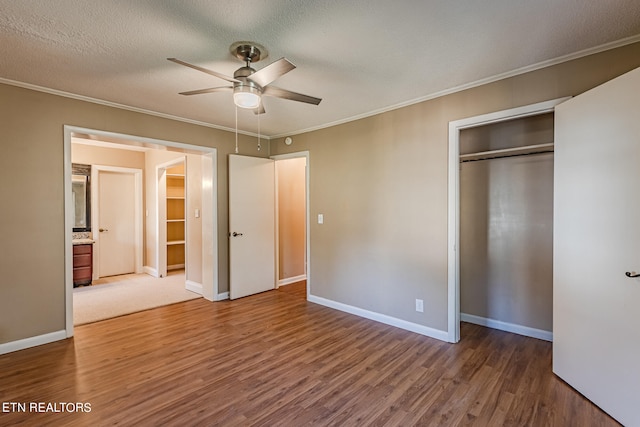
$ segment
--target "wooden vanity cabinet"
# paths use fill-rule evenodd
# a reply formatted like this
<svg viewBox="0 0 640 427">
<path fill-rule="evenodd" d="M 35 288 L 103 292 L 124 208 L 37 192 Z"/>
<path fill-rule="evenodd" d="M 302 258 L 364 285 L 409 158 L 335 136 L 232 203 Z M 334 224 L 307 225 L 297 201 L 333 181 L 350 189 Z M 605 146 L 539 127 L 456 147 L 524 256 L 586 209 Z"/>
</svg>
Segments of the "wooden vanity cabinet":
<svg viewBox="0 0 640 427">
<path fill-rule="evenodd" d="M 73 285 L 74 287 L 82 285 L 90 285 L 92 281 L 92 260 L 93 244 L 80 244 L 73 246 Z"/>
</svg>

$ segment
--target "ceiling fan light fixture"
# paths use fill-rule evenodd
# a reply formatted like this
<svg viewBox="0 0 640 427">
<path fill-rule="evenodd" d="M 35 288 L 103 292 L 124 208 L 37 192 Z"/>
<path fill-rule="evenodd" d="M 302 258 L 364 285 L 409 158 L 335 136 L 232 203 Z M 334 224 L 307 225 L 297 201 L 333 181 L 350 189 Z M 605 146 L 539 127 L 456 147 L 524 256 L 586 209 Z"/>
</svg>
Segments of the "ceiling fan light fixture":
<svg viewBox="0 0 640 427">
<path fill-rule="evenodd" d="M 273 97 L 316 105 L 320 103 L 322 99 L 275 87 L 270 85 L 274 81 L 297 67 L 284 57 L 256 71 L 250 65 L 265 58 L 269 55 L 264 47 L 254 42 L 241 41 L 233 43 L 230 48 L 231 54 L 245 63 L 245 65 L 236 70 L 232 77 L 192 64 L 182 61 L 176 58 L 166 58 L 170 61 L 219 78 L 233 84 L 232 85 L 180 92 L 181 95 L 194 95 L 217 92 L 233 91 L 234 104 L 238 107 L 246 109 L 252 109 L 256 115 L 265 114 L 261 99 L 263 95 Z"/>
<path fill-rule="evenodd" d="M 260 90 L 255 87 L 247 85 L 237 85 L 234 89 L 233 97 L 235 105 L 241 108 L 251 109 L 255 109 L 260 106 L 261 98 Z"/>
</svg>

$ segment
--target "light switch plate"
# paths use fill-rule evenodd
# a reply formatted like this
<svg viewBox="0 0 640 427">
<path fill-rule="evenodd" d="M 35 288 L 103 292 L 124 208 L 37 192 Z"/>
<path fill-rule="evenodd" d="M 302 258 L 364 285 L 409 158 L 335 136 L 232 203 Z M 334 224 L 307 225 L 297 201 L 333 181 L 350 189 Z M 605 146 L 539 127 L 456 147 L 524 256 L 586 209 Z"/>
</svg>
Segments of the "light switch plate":
<svg viewBox="0 0 640 427">
<path fill-rule="evenodd" d="M 318 214 L 318 224 L 323 224 L 324 220 L 323 214 Z"/>
</svg>

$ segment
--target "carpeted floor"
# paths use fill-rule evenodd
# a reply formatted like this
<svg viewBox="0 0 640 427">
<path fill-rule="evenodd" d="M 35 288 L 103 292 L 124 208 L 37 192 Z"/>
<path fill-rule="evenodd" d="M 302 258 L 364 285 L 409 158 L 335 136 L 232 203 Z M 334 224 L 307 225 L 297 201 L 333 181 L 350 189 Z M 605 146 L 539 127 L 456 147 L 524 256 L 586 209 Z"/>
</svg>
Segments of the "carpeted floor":
<svg viewBox="0 0 640 427">
<path fill-rule="evenodd" d="M 73 292 L 73 309 L 74 325 L 80 325 L 136 312 L 148 309 L 201 297 L 201 295 L 185 289 L 185 277 L 184 270 L 169 273 L 166 278 L 157 278 L 144 274 L 133 274 L 104 278 L 94 281 L 94 285 L 75 288 Z"/>
</svg>

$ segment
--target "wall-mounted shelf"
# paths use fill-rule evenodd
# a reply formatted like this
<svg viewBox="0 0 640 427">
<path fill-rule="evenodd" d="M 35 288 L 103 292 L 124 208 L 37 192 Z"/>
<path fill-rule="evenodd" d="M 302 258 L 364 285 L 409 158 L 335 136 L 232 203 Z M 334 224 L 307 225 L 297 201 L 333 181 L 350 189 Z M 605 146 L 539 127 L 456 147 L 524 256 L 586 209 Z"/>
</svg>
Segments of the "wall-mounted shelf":
<svg viewBox="0 0 640 427">
<path fill-rule="evenodd" d="M 485 151 L 475 153 L 463 154 L 459 156 L 461 162 L 473 161 L 515 156 L 536 154 L 545 153 L 554 151 L 554 143 L 545 143 L 543 144 L 537 144 L 519 147 L 510 148 Z"/>
</svg>

